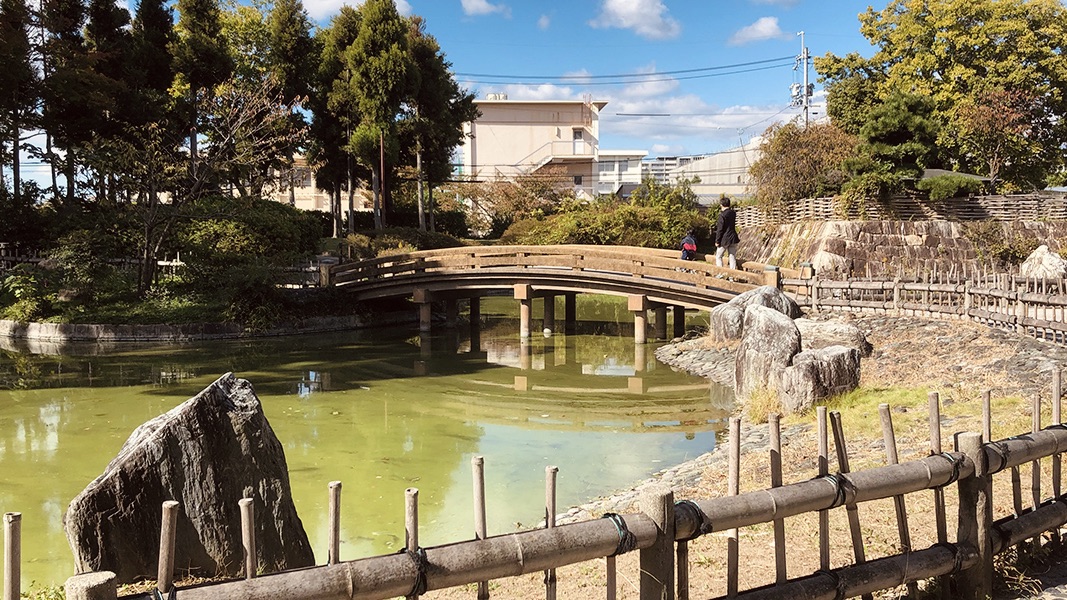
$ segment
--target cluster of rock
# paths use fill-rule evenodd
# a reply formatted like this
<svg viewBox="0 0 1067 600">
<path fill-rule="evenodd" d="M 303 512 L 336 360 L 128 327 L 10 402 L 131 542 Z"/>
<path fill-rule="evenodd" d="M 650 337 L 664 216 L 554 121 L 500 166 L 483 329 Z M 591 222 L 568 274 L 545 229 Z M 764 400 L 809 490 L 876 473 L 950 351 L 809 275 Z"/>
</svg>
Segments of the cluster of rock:
<svg viewBox="0 0 1067 600">
<path fill-rule="evenodd" d="M 284 451 L 265 416 L 250 383 L 228 372 L 193 398 L 136 428 L 107 469 L 72 501 L 64 518 L 65 530 L 74 555 L 76 572 L 113 571 L 121 583 L 156 577 L 160 544 L 160 526 L 163 501 L 174 500 L 181 504 L 177 522 L 174 565 L 202 576 L 235 576 L 242 573 L 243 555 L 239 499 L 254 499 L 255 535 L 259 571 L 274 571 L 314 565 L 313 552 L 292 499 Z"/>
<path fill-rule="evenodd" d="M 1020 276 L 1041 279 L 1062 279 L 1067 277 L 1067 261 L 1057 253 L 1051 251 L 1047 245 L 1041 245 L 1032 252 L 1020 267 Z"/>
<path fill-rule="evenodd" d="M 735 355 L 733 384 L 738 398 L 743 401 L 764 390 L 775 394 L 786 413 L 799 413 L 810 409 L 816 401 L 854 389 L 859 385 L 860 356 L 868 356 L 872 348 L 858 328 L 842 323 L 823 323 L 800 319 L 800 307 L 790 298 L 773 286 L 764 286 L 739 295 L 711 311 L 710 339 L 720 343 L 740 340 Z"/>
</svg>

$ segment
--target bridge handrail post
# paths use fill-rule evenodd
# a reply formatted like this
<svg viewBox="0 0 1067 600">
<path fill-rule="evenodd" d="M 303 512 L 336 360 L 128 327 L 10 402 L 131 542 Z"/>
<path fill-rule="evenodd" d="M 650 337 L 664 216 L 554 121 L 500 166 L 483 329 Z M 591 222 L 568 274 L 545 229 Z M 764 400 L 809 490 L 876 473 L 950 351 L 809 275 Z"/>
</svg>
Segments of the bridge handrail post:
<svg viewBox="0 0 1067 600">
<path fill-rule="evenodd" d="M 764 266 L 764 285 L 776 287 L 777 289 L 781 290 L 782 286 L 782 279 L 780 270 L 778 266 L 769 264 Z"/>
</svg>

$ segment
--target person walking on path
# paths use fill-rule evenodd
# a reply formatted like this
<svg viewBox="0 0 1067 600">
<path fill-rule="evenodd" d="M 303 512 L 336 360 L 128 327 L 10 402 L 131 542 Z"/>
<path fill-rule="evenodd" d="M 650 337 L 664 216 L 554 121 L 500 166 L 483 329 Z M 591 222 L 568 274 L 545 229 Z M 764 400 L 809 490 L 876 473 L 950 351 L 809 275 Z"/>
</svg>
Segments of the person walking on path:
<svg viewBox="0 0 1067 600">
<path fill-rule="evenodd" d="M 736 253 L 737 245 L 740 241 L 736 228 L 736 213 L 732 207 L 730 198 L 724 196 L 720 199 L 721 209 L 717 220 L 715 241 L 716 249 L 715 262 L 718 267 L 723 267 L 723 253 L 729 253 L 729 268 L 737 269 Z"/>
<path fill-rule="evenodd" d="M 695 237 L 695 232 L 690 229 L 682 239 L 680 244 L 681 250 L 681 259 L 686 260 L 696 260 L 697 256 L 697 243 Z"/>
</svg>

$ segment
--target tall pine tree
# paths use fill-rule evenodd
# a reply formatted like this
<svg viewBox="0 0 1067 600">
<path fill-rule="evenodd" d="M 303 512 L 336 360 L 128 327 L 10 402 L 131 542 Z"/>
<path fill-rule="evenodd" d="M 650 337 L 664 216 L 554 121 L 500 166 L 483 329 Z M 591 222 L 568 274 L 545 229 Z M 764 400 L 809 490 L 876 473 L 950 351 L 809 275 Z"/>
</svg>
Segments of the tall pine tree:
<svg viewBox="0 0 1067 600">
<path fill-rule="evenodd" d="M 31 61 L 31 46 L 29 38 L 30 14 L 24 0 L 0 0 L 0 64 L 5 65 L 0 71 L 0 148 L 0 186 L 4 185 L 2 175 L 5 158 L 10 159 L 14 201 L 17 206 L 21 199 L 20 147 L 22 130 L 31 127 L 36 107 L 38 78 Z M 10 153 L 6 150 L 10 144 Z"/>
<path fill-rule="evenodd" d="M 280 88 L 282 96 L 287 102 L 294 102 L 309 95 L 311 87 L 311 75 L 316 59 L 315 47 L 311 34 L 311 22 L 300 0 L 277 0 L 269 16 L 268 25 L 270 44 L 270 52 L 268 67 Z M 295 205 L 295 195 L 293 173 L 294 155 L 297 149 L 291 146 L 285 149 L 289 175 L 288 179 L 289 201 L 291 205 Z M 291 116 L 291 128 L 302 128 L 305 124 L 302 114 L 294 110 Z"/>
<path fill-rule="evenodd" d="M 179 18 L 176 29 L 177 37 L 171 48 L 174 59 L 174 69 L 188 89 L 186 104 L 191 170 L 195 174 L 198 157 L 197 143 L 200 115 L 197 107 L 202 94 L 211 94 L 214 87 L 228 78 L 233 71 L 234 62 L 221 35 L 222 28 L 219 5 L 216 0 L 178 0 L 177 7 Z"/>
</svg>

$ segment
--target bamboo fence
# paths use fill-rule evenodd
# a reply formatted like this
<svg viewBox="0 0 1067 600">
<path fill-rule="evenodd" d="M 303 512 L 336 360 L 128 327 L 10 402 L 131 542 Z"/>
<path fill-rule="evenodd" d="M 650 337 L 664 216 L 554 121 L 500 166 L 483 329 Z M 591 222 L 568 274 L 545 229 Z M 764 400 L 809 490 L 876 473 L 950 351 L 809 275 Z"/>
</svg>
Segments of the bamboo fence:
<svg viewBox="0 0 1067 600">
<path fill-rule="evenodd" d="M 554 523 L 556 466 L 546 468 L 546 520 L 543 528 L 490 537 L 485 536 L 484 463 L 478 456 L 472 462 L 475 502 L 475 539 L 425 549 L 418 545 L 418 490 L 410 487 L 405 494 L 405 547 L 398 553 L 347 561 L 338 561 L 340 483 L 330 482 L 330 556 L 325 566 L 261 575 L 248 567 L 245 578 L 182 588 L 177 596 L 186 600 L 294 598 L 299 600 L 340 599 L 416 598 L 428 591 L 470 585 L 471 597 L 490 598 L 489 581 L 544 571 L 545 598 L 554 598 L 557 581 L 555 569 L 580 562 L 605 559 L 605 598 L 616 598 L 615 556 L 635 550 L 640 553 L 640 599 L 689 599 L 690 562 L 685 545 L 698 537 L 723 532 L 728 536 L 727 593 L 722 598 L 838 598 L 870 595 L 881 590 L 938 579 L 944 597 L 977 599 L 991 596 L 993 556 L 1014 547 L 1033 548 L 1051 530 L 1050 542 L 1059 541 L 1058 529 L 1067 522 L 1067 505 L 1060 494 L 1060 455 L 1067 447 L 1067 428 L 1060 424 L 1061 378 L 1059 370 L 1053 373 L 1051 407 L 1033 404 L 1035 416 L 1048 407 L 1055 424 L 1042 428 L 1039 415 L 1034 417 L 1032 431 L 997 441 L 989 441 L 990 410 L 984 410 L 983 433 L 957 433 L 955 451 L 941 451 L 942 427 L 938 394 L 929 395 L 930 454 L 915 460 L 899 463 L 889 405 L 880 406 L 887 453 L 885 466 L 851 472 L 840 414 L 818 410 L 818 477 L 792 484 L 781 484 L 778 419 L 769 419 L 771 487 L 738 494 L 740 420 L 732 418 L 729 430 L 729 495 L 712 499 L 675 501 L 671 490 L 655 486 L 641 498 L 639 512 L 567 524 Z M 847 512 L 855 557 L 835 566 L 829 558 L 829 527 L 819 526 L 820 568 L 810 575 L 787 577 L 786 562 L 794 559 L 777 524 L 810 512 L 822 517 L 842 508 Z M 754 589 L 738 590 L 738 529 L 774 525 L 775 582 Z M 895 502 L 900 552 L 867 560 L 857 507 L 880 499 Z M 931 493 L 936 504 L 937 542 L 927 548 L 912 549 L 904 496 Z M 153 593 L 132 597 L 146 600 L 173 591 L 173 526 L 178 506 L 166 502 L 161 524 L 158 587 Z M 114 575 L 94 573 L 72 577 L 67 584 L 67 600 L 115 598 Z M 994 521 L 993 475 L 1010 472 L 1011 480 L 1011 514 Z M 1032 503 L 1022 506 L 1023 483 L 1016 473 L 1021 466 L 1032 469 Z M 947 527 L 945 489 L 956 486 L 955 527 Z M 838 469 L 831 473 L 828 436 L 832 429 Z M 1052 481 L 1042 484 L 1040 462 L 1052 461 Z M 245 540 L 246 564 L 255 565 L 255 543 Z M 253 529 L 251 512 L 242 520 L 245 531 Z M 5 565 L 5 572 L 17 572 L 17 565 Z"/>
</svg>

